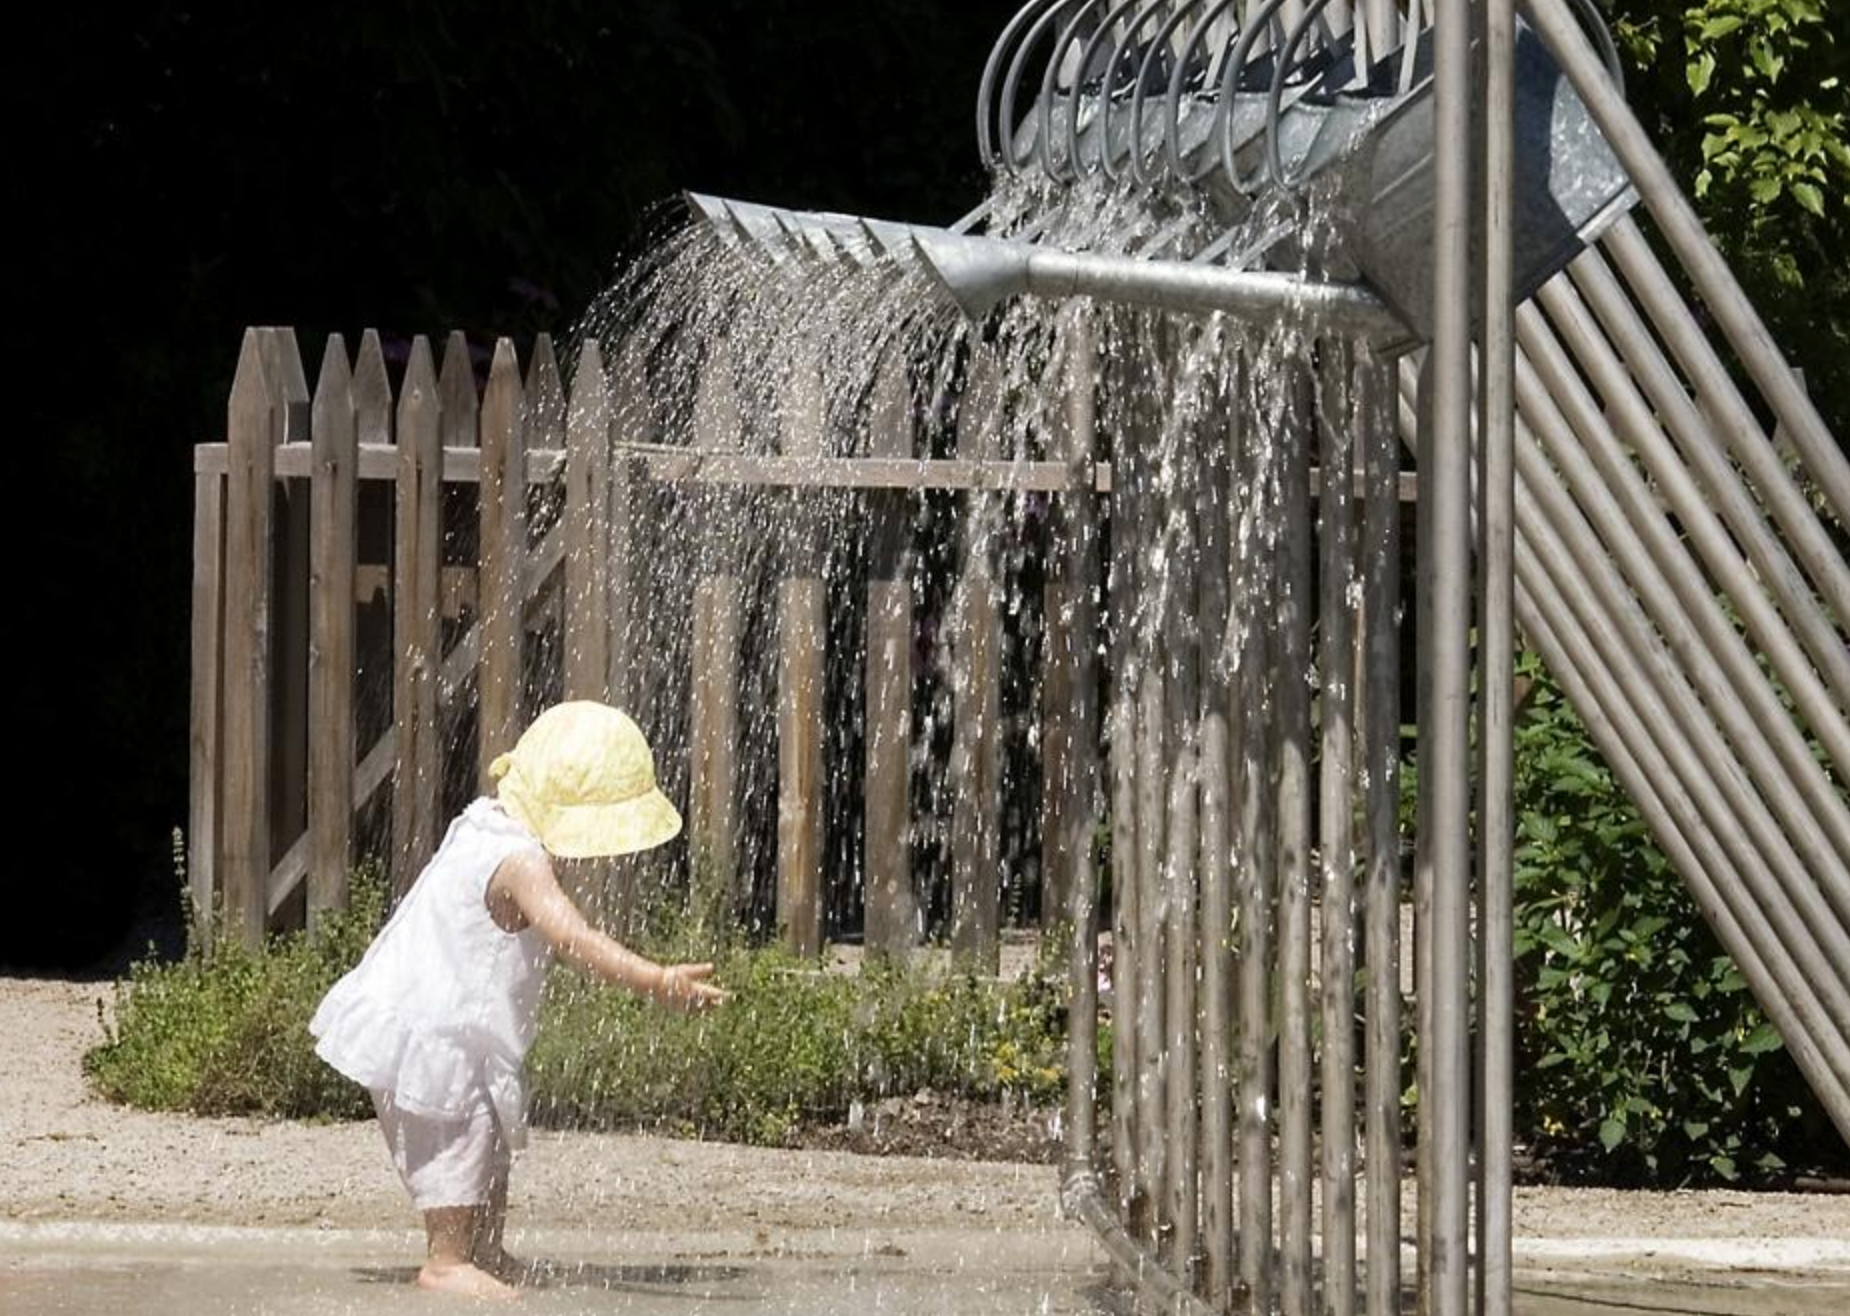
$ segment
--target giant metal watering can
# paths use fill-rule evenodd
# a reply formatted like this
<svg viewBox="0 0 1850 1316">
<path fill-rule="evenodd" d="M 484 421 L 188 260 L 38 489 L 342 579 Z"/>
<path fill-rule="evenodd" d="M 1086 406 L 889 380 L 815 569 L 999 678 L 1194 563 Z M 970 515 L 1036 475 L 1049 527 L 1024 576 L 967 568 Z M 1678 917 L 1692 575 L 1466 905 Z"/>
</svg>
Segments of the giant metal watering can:
<svg viewBox="0 0 1850 1316">
<path fill-rule="evenodd" d="M 724 236 L 782 260 L 921 266 L 960 309 L 974 317 L 1013 295 L 1077 296 L 1184 311 L 1220 311 L 1248 318 L 1287 314 L 1392 350 L 1429 336 L 1434 182 L 1429 35 L 1378 55 L 1368 49 L 1365 28 L 1333 33 L 1320 25 L 1328 0 L 1315 0 L 1289 30 L 1276 21 L 1284 0 L 1271 0 L 1238 25 L 1230 17 L 1235 0 L 1174 4 L 1166 0 L 1032 0 L 1008 25 L 992 52 L 979 91 L 979 149 L 991 169 L 1043 182 L 1053 203 L 1077 181 L 1096 174 L 1149 193 L 1152 205 L 1204 211 L 1220 234 L 1195 249 L 1114 255 L 1066 250 L 1018 232 L 975 233 L 984 212 L 949 230 L 691 197 L 690 206 Z M 1623 170 L 1539 37 L 1519 25 L 1516 55 L 1515 295 L 1525 298 L 1636 200 Z M 1289 217 L 1307 213 L 1314 194 L 1332 226 L 1310 271 Z M 1230 239 L 1268 197 L 1291 203 L 1272 207 L 1269 234 L 1237 246 Z M 1018 114 L 1025 85 L 1039 90 Z"/>
</svg>

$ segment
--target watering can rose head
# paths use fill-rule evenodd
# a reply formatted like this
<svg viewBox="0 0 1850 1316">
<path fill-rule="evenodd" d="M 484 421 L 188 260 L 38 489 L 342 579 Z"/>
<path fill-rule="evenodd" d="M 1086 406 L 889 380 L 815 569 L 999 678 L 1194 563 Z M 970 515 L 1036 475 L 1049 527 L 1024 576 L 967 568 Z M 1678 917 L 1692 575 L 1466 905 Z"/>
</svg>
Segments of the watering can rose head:
<svg viewBox="0 0 1850 1316">
<path fill-rule="evenodd" d="M 651 747 L 633 720 L 622 711 L 594 701 L 570 701 L 548 708 L 528 727 L 513 750 L 498 757 L 491 766 L 501 806 L 537 836 L 546 850 L 557 857 L 571 859 L 613 856 L 649 849 L 677 836 L 683 823 L 675 807 L 657 787 Z"/>
</svg>

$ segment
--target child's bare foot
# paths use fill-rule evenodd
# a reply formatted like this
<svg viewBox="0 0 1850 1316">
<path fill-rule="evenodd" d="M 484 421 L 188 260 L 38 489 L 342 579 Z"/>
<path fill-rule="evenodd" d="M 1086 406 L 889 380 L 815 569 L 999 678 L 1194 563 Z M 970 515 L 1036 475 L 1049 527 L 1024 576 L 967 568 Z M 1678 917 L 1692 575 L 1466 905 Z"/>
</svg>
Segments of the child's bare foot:
<svg viewBox="0 0 1850 1316">
<path fill-rule="evenodd" d="M 442 1262 L 431 1260 L 419 1271 L 416 1282 L 421 1289 L 482 1300 L 506 1301 L 516 1299 L 519 1295 L 516 1289 L 471 1262 Z"/>
<path fill-rule="evenodd" d="M 482 1270 L 509 1285 L 520 1285 L 528 1282 L 533 1270 L 533 1263 L 508 1252 L 504 1249 L 497 1249 L 492 1252 L 478 1252 L 473 1259 L 475 1265 Z"/>
</svg>

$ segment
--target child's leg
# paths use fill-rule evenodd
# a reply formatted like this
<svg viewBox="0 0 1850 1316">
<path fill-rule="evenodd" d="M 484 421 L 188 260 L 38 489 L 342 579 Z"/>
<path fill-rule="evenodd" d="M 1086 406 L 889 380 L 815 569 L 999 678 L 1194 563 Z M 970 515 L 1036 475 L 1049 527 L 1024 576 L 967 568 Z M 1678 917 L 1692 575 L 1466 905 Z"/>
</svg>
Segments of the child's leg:
<svg viewBox="0 0 1850 1316">
<path fill-rule="evenodd" d="M 516 1291 L 476 1264 L 477 1241 L 486 1230 L 498 1162 L 496 1145 L 500 1140 L 490 1111 L 483 1110 L 459 1119 L 435 1119 L 414 1115 L 397 1108 L 389 1093 L 374 1093 L 381 1129 L 414 1204 L 423 1214 L 427 1237 L 427 1258 L 416 1279 L 420 1288 L 481 1298 L 512 1298 Z"/>
<path fill-rule="evenodd" d="M 497 1127 L 493 1177 L 490 1183 L 487 1202 L 480 1208 L 472 1255 L 477 1265 L 504 1280 L 515 1283 L 525 1265 L 507 1252 L 503 1245 L 508 1204 L 509 1183 L 511 1168 L 511 1150 L 501 1130 Z"/>
<path fill-rule="evenodd" d="M 514 1298 L 517 1291 L 477 1265 L 471 1254 L 480 1229 L 485 1208 L 481 1206 L 435 1207 L 423 1212 L 427 1235 L 427 1258 L 417 1277 L 417 1285 L 423 1289 L 480 1298 Z"/>
</svg>

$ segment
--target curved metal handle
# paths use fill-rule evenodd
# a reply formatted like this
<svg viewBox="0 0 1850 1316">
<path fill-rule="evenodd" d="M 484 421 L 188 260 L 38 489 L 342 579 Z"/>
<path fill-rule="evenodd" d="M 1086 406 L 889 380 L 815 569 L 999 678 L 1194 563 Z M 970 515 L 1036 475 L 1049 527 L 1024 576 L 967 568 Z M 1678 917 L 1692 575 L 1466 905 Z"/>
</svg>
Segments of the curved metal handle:
<svg viewBox="0 0 1850 1316">
<path fill-rule="evenodd" d="M 1229 184 L 1244 195 L 1250 195 L 1258 178 L 1242 179 L 1237 162 L 1237 146 L 1233 134 L 1235 120 L 1231 111 L 1237 82 L 1244 71 L 1246 62 L 1260 33 L 1270 29 L 1285 0 L 1269 0 L 1241 34 L 1223 70 L 1218 92 L 1220 103 L 1217 124 L 1220 140 L 1222 169 Z"/>
<path fill-rule="evenodd" d="M 1066 153 L 1064 167 L 1058 162 L 1053 145 L 1056 139 L 1053 105 L 1059 82 L 1059 72 L 1085 21 L 1104 0 L 1083 0 L 1074 10 L 1050 51 L 1043 77 L 1038 103 L 1039 129 L 1037 136 L 1037 152 L 1043 172 L 1049 177 L 1061 181 L 1071 181 L 1079 176 L 1077 157 L 1076 109 L 1086 79 L 1087 59 L 1083 56 L 1074 68 L 1069 95 L 1072 111 L 1068 117 L 1069 131 L 1065 137 Z"/>
<path fill-rule="evenodd" d="M 1208 31 L 1240 0 L 1220 0 L 1202 17 L 1187 38 L 1171 77 L 1164 103 L 1165 127 L 1165 148 L 1171 172 L 1184 183 L 1193 184 L 1211 173 L 1214 167 L 1212 161 L 1196 173 L 1190 174 L 1182 152 L 1180 127 L 1182 114 L 1181 95 L 1190 56 L 1197 45 L 1205 46 Z M 1213 134 L 1219 130 L 1225 110 L 1224 103 L 1217 102 Z"/>
<path fill-rule="evenodd" d="M 1155 171 L 1146 167 L 1143 127 L 1143 109 L 1146 93 L 1156 59 L 1167 50 L 1172 37 L 1191 11 L 1204 0 L 1185 0 L 1162 25 L 1145 51 L 1131 95 L 1131 129 L 1129 161 L 1132 176 L 1138 183 L 1148 186 L 1157 182 Z M 1187 46 L 1176 57 L 1176 67 L 1171 80 L 1178 74 L 1185 74 L 1187 66 Z M 1163 153 L 1160 147 L 1150 158 L 1150 164 Z"/>
<path fill-rule="evenodd" d="M 1265 163 L 1268 176 L 1272 184 L 1294 195 L 1297 191 L 1297 180 L 1286 179 L 1279 143 L 1279 123 L 1285 82 L 1296 65 L 1296 53 L 1313 24 L 1328 5 L 1329 0 L 1314 0 L 1291 31 L 1281 52 L 1268 93 L 1267 107 Z"/>
<path fill-rule="evenodd" d="M 1167 6 L 1168 0 L 1145 0 L 1142 8 L 1138 11 L 1114 46 L 1105 68 L 1106 93 L 1100 100 L 1100 130 L 1104 148 L 1101 155 L 1101 167 L 1107 178 L 1117 181 L 1125 176 L 1111 155 L 1110 128 L 1113 99 L 1110 93 L 1110 85 L 1124 61 L 1127 53 L 1133 56 L 1137 53 L 1134 47 L 1137 35 L 1151 19 Z M 1127 155 L 1135 155 L 1136 147 L 1133 142 Z M 1138 69 L 1141 74 L 1142 62 L 1139 58 Z"/>
<path fill-rule="evenodd" d="M 1112 41 L 1108 57 L 1101 71 L 1101 93 L 1099 99 L 1099 129 L 1097 134 L 1102 146 L 1096 169 L 1112 179 L 1117 176 L 1109 160 L 1110 149 L 1108 108 L 1113 78 L 1122 41 Z M 1082 72 L 1090 67 L 1099 50 L 1103 49 L 1112 32 L 1120 29 L 1126 13 L 1147 0 L 1117 0 L 1088 40 L 1081 54 L 1080 67 Z M 1089 175 L 1093 171 L 1085 169 L 1080 142 L 1079 118 L 1081 106 L 1077 97 L 1068 106 L 1066 134 L 1076 177 Z"/>
<path fill-rule="evenodd" d="M 1006 54 L 1012 47 L 1018 33 L 1043 9 L 1062 0 L 1028 0 L 1006 25 L 990 51 L 980 80 L 977 99 L 977 133 L 979 158 L 987 169 L 993 170 L 997 167 L 998 159 L 990 112 L 997 77 Z"/>
</svg>

